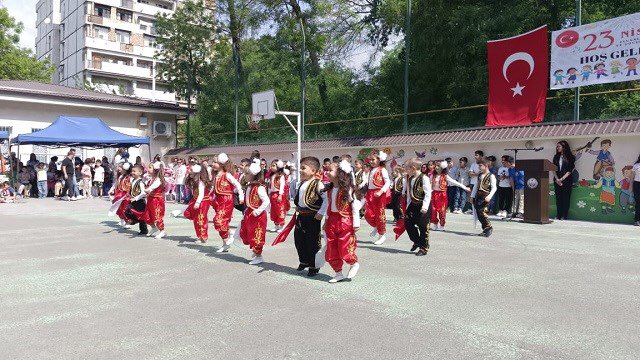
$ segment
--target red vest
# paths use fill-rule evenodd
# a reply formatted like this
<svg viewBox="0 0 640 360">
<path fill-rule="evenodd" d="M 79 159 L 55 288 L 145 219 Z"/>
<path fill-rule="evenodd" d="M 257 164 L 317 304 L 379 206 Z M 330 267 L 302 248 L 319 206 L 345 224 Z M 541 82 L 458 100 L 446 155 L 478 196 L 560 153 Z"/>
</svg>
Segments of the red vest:
<svg viewBox="0 0 640 360">
<path fill-rule="evenodd" d="M 346 202 L 342 199 L 343 191 L 337 190 L 333 187 L 328 194 L 328 211 L 332 214 L 332 204 L 333 192 L 338 191 L 336 198 L 336 208 L 341 216 L 351 218 L 352 216 L 352 207 L 350 202 Z"/>
<path fill-rule="evenodd" d="M 259 185 L 250 185 L 251 187 L 248 194 L 248 199 L 246 202 L 247 207 L 248 207 L 253 210 L 259 209 L 258 208 L 262 205 L 262 201 L 258 193 Z"/>
<path fill-rule="evenodd" d="M 214 190 L 215 194 L 220 195 L 233 195 L 233 186 L 228 180 L 226 176 L 226 172 L 221 171 L 216 177 L 215 182 Z"/>
<path fill-rule="evenodd" d="M 382 171 L 383 167 L 379 167 L 376 169 L 371 171 L 372 175 L 372 182 L 375 189 L 381 189 L 384 185 L 384 179 L 382 173 Z"/>
</svg>

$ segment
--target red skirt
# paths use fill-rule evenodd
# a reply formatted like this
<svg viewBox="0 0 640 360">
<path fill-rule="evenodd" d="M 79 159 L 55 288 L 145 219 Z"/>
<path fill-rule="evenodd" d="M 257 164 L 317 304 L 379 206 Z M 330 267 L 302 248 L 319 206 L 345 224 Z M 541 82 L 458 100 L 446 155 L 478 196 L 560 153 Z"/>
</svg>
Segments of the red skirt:
<svg viewBox="0 0 640 360">
<path fill-rule="evenodd" d="M 208 239 L 208 212 L 211 205 L 209 196 L 205 196 L 200 204 L 199 208 L 197 209 L 194 208 L 196 200 L 193 197 L 183 215 L 188 219 L 192 220 L 193 222 L 197 238 L 201 240 L 206 242 Z"/>
<path fill-rule="evenodd" d="M 270 207 L 271 205 L 270 216 L 271 220 L 275 225 L 284 226 L 285 222 L 286 214 L 288 210 L 288 197 L 284 194 L 280 196 L 278 192 L 270 193 Z"/>
<path fill-rule="evenodd" d="M 165 203 L 164 194 L 159 194 L 159 196 L 149 194 L 147 198 L 146 208 L 140 219 L 149 225 L 153 225 L 161 231 L 165 229 L 163 220 L 165 212 Z"/>
<path fill-rule="evenodd" d="M 121 203 L 116 212 L 117 216 L 121 219 L 126 221 L 127 219 L 125 212 L 127 208 L 130 203 L 130 198 L 126 192 L 120 190 L 116 190 L 114 196 L 112 203 L 114 203 L 124 197 L 124 199 Z"/>
<path fill-rule="evenodd" d="M 233 195 L 228 195 L 216 194 L 212 205 L 215 211 L 215 214 L 213 218 L 214 226 L 215 230 L 219 232 L 221 238 L 225 240 L 229 238 L 229 225 L 233 214 L 234 204 Z"/>
<path fill-rule="evenodd" d="M 267 217 L 266 212 L 263 212 L 258 216 L 253 215 L 253 209 L 247 208 L 242 221 L 240 231 L 240 237 L 243 243 L 244 244 L 249 246 L 256 255 L 261 255 L 265 243 L 265 239 L 267 223 Z"/>
</svg>

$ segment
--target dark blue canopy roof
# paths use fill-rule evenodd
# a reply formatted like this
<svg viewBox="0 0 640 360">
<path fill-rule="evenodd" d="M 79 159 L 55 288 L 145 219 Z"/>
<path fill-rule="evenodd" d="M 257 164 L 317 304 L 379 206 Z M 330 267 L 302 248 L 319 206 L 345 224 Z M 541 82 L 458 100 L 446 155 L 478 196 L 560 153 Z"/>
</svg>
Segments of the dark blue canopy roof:
<svg viewBox="0 0 640 360">
<path fill-rule="evenodd" d="M 0 140 L 5 140 L 9 139 L 9 135 L 7 131 L 0 131 Z"/>
<path fill-rule="evenodd" d="M 46 146 L 73 146 L 98 148 L 113 147 L 127 147 L 150 143 L 149 137 L 142 137 L 130 136 L 119 132 L 112 129 L 98 118 L 89 118 L 65 116 L 61 116 L 47 128 L 28 134 L 21 134 L 11 140 L 13 144 L 34 144 Z"/>
</svg>

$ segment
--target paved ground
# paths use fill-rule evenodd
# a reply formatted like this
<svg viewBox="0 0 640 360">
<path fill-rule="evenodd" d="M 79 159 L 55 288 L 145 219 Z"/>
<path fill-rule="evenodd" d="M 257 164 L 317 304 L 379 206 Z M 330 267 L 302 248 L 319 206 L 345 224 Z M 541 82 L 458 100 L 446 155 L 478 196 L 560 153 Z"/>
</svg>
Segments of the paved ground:
<svg viewBox="0 0 640 360">
<path fill-rule="evenodd" d="M 432 250 L 427 257 L 415 257 L 407 251 L 411 244 L 406 237 L 378 248 L 369 243 L 369 226 L 362 227 L 358 253 L 362 267 L 355 280 L 334 285 L 326 283 L 332 273 L 327 265 L 314 280 L 295 272 L 297 262 L 292 241 L 265 250 L 266 263 L 256 267 L 245 264 L 251 251 L 236 245 L 228 255 L 214 254 L 220 242 L 216 234 L 207 246 L 193 244 L 191 223 L 184 219 L 167 219 L 168 238 L 161 240 L 133 236 L 133 232 L 120 230 L 107 215 L 107 202 L 92 199 L 73 203 L 34 199 L 22 204 L 0 205 L 0 357 L 4 359 L 87 359 L 92 358 L 125 359 L 375 359 L 433 358 L 438 359 L 638 359 L 640 324 L 640 231 L 630 226 L 606 225 L 566 221 L 543 226 L 497 221 L 492 239 L 470 236 L 472 221 L 469 215 L 449 215 L 448 233 L 432 233 Z"/>
</svg>

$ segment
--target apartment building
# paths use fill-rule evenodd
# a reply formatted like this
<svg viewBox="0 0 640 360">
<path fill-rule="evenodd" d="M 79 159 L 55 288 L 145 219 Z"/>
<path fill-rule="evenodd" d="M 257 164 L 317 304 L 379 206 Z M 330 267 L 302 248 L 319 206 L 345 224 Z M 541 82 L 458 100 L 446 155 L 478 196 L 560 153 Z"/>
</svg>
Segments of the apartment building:
<svg viewBox="0 0 640 360">
<path fill-rule="evenodd" d="M 39 0 L 36 6 L 37 18 L 36 54 L 39 59 L 50 59 L 57 68 L 51 83 L 80 88 L 91 87 L 100 91 L 131 96 L 154 101 L 176 102 L 176 95 L 168 91 L 167 85 L 157 81 L 155 75 L 156 61 L 153 56 L 158 48 L 156 41 L 155 19 L 158 14 L 173 14 L 180 0 Z"/>
</svg>

